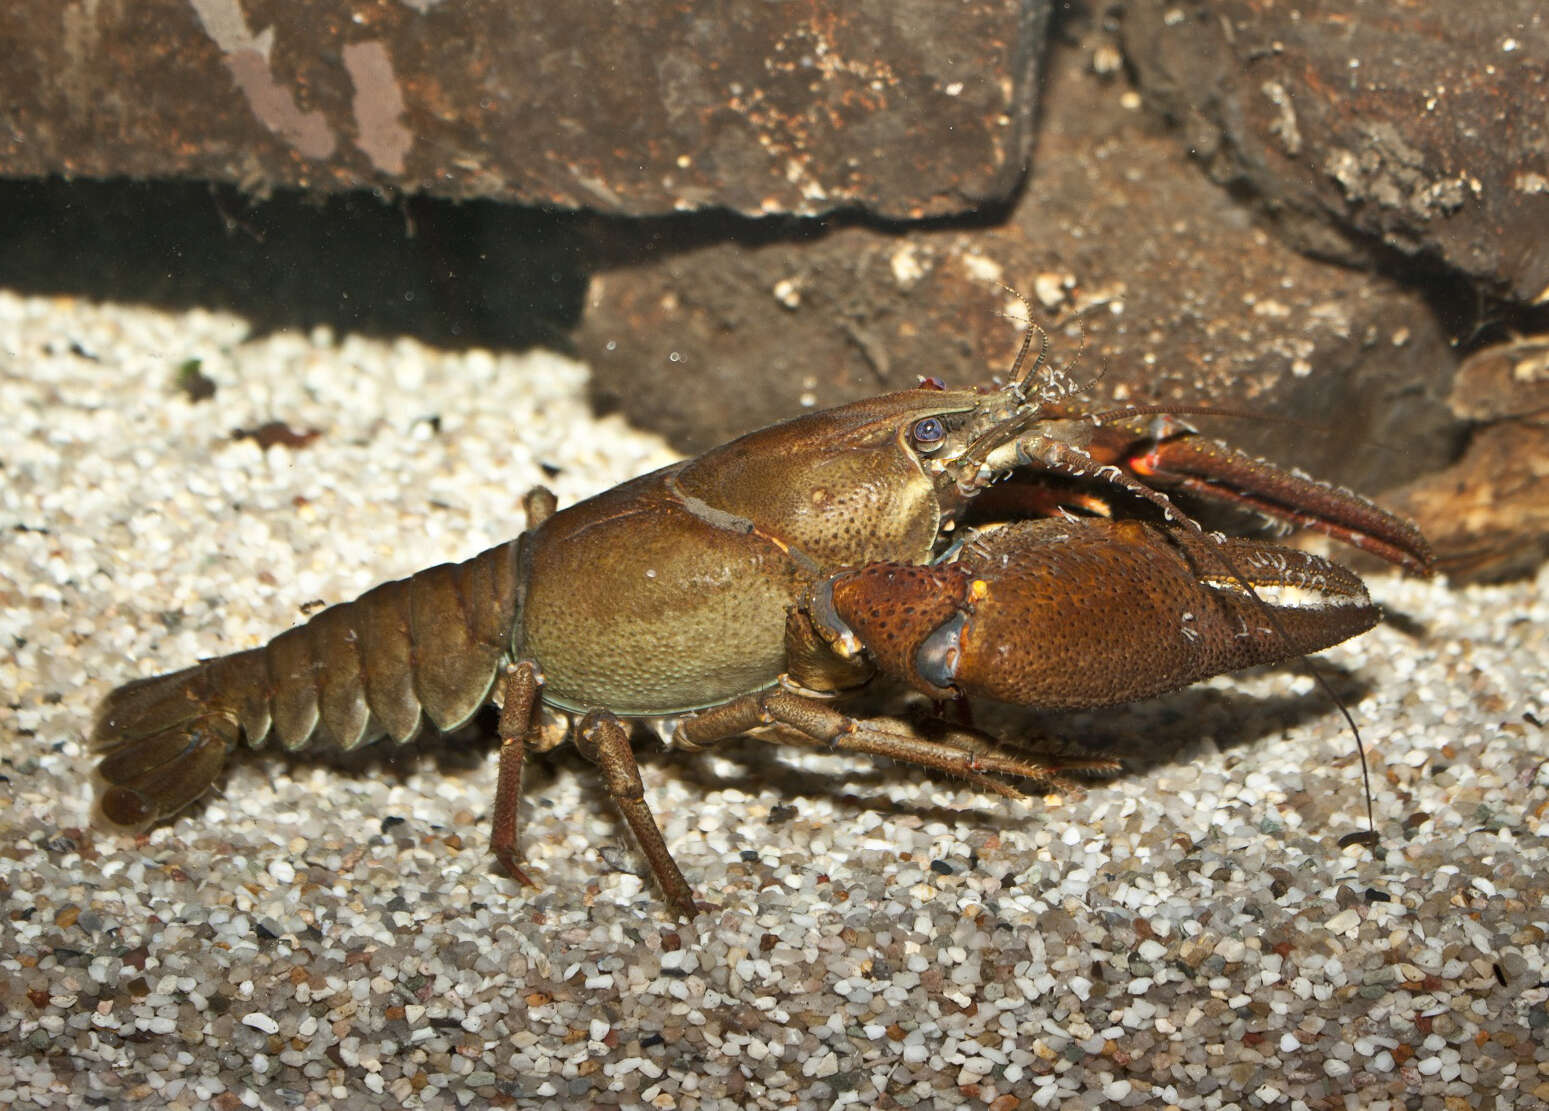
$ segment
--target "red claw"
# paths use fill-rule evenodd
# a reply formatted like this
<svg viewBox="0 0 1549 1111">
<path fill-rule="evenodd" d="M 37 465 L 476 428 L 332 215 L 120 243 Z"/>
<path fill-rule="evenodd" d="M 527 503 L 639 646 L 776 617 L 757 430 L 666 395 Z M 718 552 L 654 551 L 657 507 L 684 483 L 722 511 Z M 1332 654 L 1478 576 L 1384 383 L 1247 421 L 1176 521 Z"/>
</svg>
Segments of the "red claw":
<svg viewBox="0 0 1549 1111">
<path fill-rule="evenodd" d="M 1208 500 L 1237 505 L 1291 525 L 1313 529 L 1420 575 L 1431 575 L 1435 558 L 1426 540 L 1414 525 L 1353 492 L 1280 467 L 1197 433 L 1175 420 L 1158 425 L 1151 418 L 1123 417 L 1100 422 L 1089 449 L 1097 461 L 1119 465 L 1162 491 L 1182 490 Z"/>
<path fill-rule="evenodd" d="M 1315 555 L 1249 540 L 1210 541 L 1191 532 L 1137 522 L 1097 520 L 1025 521 L 999 528 L 966 547 L 958 561 L 925 567 L 876 562 L 832 580 L 831 636 L 854 635 L 867 649 L 880 670 L 937 699 L 957 693 L 1049 709 L 1090 708 L 1150 697 L 1223 672 L 1285 660 L 1338 643 L 1375 625 L 1380 613 L 1355 575 Z"/>
</svg>

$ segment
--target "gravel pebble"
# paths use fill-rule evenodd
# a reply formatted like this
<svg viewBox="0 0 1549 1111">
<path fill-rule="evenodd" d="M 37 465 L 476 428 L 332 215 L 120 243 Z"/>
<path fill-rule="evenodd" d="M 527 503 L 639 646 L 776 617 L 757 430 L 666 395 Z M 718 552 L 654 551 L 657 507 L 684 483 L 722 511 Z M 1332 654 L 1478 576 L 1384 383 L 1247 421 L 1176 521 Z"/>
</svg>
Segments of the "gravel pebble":
<svg viewBox="0 0 1549 1111">
<path fill-rule="evenodd" d="M 495 751 L 487 734 L 345 756 L 239 759 L 210 799 L 138 839 L 91 830 L 86 730 L 96 701 L 115 684 L 263 642 L 310 606 L 499 542 L 521 526 L 520 494 L 546 481 L 564 504 L 671 459 L 660 442 L 586 410 L 584 368 L 552 356 L 435 351 L 412 342 L 287 333 L 252 335 L 241 319 L 203 310 L 178 314 L 0 292 L 0 598 L 0 999 L 0 1106 L 428 1106 L 957 1107 L 1234 1106 L 1544 1106 L 1549 1103 L 1549 770 L 1549 572 L 1530 583 L 1463 590 L 1376 574 L 1371 588 L 1398 620 L 1320 657 L 1368 741 L 1381 850 L 1338 844 L 1365 821 L 1350 734 L 1302 673 L 1262 669 L 1103 714 L 1039 715 L 1035 726 L 1120 753 L 1128 770 L 1086 790 L 1018 804 L 908 769 L 748 742 L 690 758 L 641 749 L 646 790 L 677 859 L 710 910 L 691 924 L 669 917 L 585 763 L 568 747 L 530 763 L 522 833 L 535 890 L 497 877 L 486 854 Z M 313 440 L 267 447 L 231 433 L 276 421 Z M 195 402 L 175 388 L 178 368 L 196 359 L 216 396 Z"/>
</svg>

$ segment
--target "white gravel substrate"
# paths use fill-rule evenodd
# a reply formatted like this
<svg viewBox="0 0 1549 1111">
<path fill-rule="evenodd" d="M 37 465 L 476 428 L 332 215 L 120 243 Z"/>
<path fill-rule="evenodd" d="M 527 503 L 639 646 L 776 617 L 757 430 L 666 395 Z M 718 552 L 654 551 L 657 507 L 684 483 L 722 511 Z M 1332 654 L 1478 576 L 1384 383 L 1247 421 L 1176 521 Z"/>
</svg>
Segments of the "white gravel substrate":
<svg viewBox="0 0 1549 1111">
<path fill-rule="evenodd" d="M 519 529 L 521 492 L 546 480 L 565 503 L 669 459 L 657 441 L 586 411 L 584 369 L 550 356 L 500 356 L 322 335 L 250 337 L 239 319 L 0 295 L 0 691 L 0 1106 L 819 1107 L 1537 1108 L 1549 1106 L 1549 743 L 1549 581 L 1467 591 L 1380 575 L 1372 588 L 1402 619 L 1324 656 L 1371 741 L 1382 853 L 1337 843 L 1361 825 L 1361 786 L 1347 731 L 1303 675 L 1282 670 L 1219 681 L 1118 713 L 1042 720 L 1070 735 L 1096 735 L 1128 756 L 1129 771 L 1084 793 L 1017 805 L 917 771 L 746 743 L 696 758 L 643 754 L 643 776 L 676 858 L 712 910 L 688 925 L 669 917 L 583 761 L 564 749 L 532 771 L 525 838 L 538 892 L 494 875 L 486 851 L 495 765 L 487 735 L 347 759 L 238 760 L 217 797 L 137 840 L 88 829 L 90 761 L 80 740 L 95 703 L 113 684 L 258 643 L 295 621 L 307 602 L 348 598 L 375 582 L 478 551 Z M 273 421 L 322 434 L 305 446 L 261 448 L 230 433 Z M 196 357 L 218 392 L 197 403 L 175 388 L 179 366 Z"/>
</svg>

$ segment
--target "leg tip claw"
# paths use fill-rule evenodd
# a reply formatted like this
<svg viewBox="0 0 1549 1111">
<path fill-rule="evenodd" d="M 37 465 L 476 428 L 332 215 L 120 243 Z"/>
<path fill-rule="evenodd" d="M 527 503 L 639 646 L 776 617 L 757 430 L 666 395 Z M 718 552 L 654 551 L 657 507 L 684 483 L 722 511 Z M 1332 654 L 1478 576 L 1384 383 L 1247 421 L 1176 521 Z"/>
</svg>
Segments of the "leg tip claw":
<svg viewBox="0 0 1549 1111">
<path fill-rule="evenodd" d="M 504 871 L 508 877 L 515 880 L 523 886 L 529 888 L 535 889 L 539 886 L 525 871 L 513 856 L 497 853 L 496 857 L 498 868 Z"/>
</svg>

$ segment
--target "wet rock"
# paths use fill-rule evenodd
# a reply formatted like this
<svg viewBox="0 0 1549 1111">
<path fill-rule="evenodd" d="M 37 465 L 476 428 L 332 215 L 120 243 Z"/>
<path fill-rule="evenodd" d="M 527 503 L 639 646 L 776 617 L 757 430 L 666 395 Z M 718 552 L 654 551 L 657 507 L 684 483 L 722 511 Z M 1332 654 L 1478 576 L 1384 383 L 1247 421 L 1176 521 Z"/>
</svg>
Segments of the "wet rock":
<svg viewBox="0 0 1549 1111">
<path fill-rule="evenodd" d="M 860 208 L 899 218 L 959 213 L 1014 189 L 1029 147 L 1048 0 L 966 0 L 962 3 L 748 4 L 729 10 L 688 0 L 629 6 L 502 0 L 367 2 L 360 0 L 297 0 L 265 5 L 226 0 L 144 0 L 133 5 L 59 5 L 53 0 L 13 0 L 0 10 L 6 64 L 0 68 L 0 165 L 7 175 L 192 177 L 237 184 L 258 193 L 285 186 L 329 192 L 375 187 L 643 215 L 719 206 L 750 214 Z"/>
<path fill-rule="evenodd" d="M 1452 460 L 1458 422 L 1444 402 L 1457 357 L 1422 292 L 1391 280 L 1315 262 L 1258 225 L 1232 195 L 1210 183 L 1179 148 L 1175 134 L 1140 107 L 1121 80 L 1098 73 L 1104 45 L 1061 48 L 1052 58 L 1033 173 L 1013 209 L 992 220 L 904 229 L 837 220 L 787 227 L 733 223 L 701 238 L 668 222 L 629 230 L 601 229 L 596 276 L 577 337 L 603 401 L 694 451 L 777 418 L 938 376 L 953 384 L 984 383 L 1009 369 L 1021 333 L 1010 319 L 1023 311 L 1001 282 L 1027 295 L 1061 363 L 1081 354 L 1073 373 L 1104 399 L 1227 405 L 1271 420 L 1219 422 L 1211 429 L 1253 448 L 1368 489 L 1396 483 Z"/>
<path fill-rule="evenodd" d="M 1459 417 L 1477 422 L 1462 458 L 1454 466 L 1422 478 L 1395 493 L 1394 504 L 1419 522 L 1436 549 L 1439 567 L 1455 581 L 1497 581 L 1531 573 L 1549 553 L 1549 345 L 1542 338 L 1519 340 L 1486 348 L 1472 355 L 1460 369 L 1449 402 Z"/>
<path fill-rule="evenodd" d="M 1478 0 L 1463 7 L 1419 4 L 1395 5 L 1382 0 L 1321 0 L 1293 5 L 1267 5 L 1244 0 L 1133 0 L 1123 15 L 1123 45 L 1144 97 L 1180 122 L 1189 147 L 1215 180 L 1248 195 L 1294 242 L 1314 253 L 1367 264 L 1443 266 L 1462 273 L 1491 295 L 1537 304 L 1549 298 L 1549 117 L 1542 108 L 1549 93 L 1549 29 L 1540 0 Z"/>
</svg>

